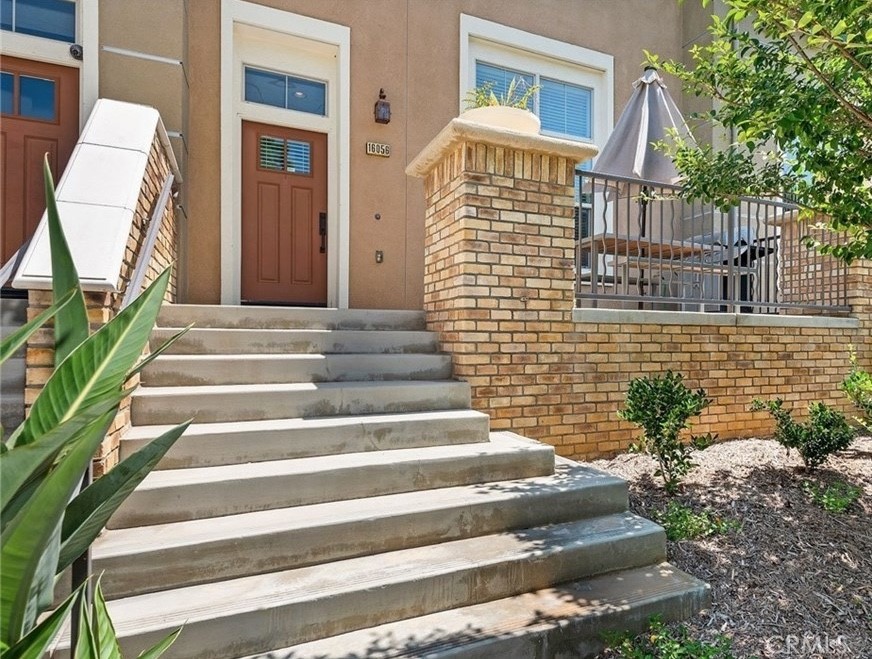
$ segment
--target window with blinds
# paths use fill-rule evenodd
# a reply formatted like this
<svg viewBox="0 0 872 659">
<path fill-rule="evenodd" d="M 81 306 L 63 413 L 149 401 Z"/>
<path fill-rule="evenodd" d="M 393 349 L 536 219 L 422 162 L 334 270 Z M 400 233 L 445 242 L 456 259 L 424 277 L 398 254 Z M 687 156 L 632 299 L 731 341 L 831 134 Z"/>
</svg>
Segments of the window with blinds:
<svg viewBox="0 0 872 659">
<path fill-rule="evenodd" d="M 518 96 L 522 95 L 529 87 L 538 85 L 539 89 L 528 108 L 540 117 L 542 132 L 572 139 L 591 140 L 593 135 L 592 126 L 593 89 L 555 79 L 541 76 L 535 73 L 516 70 L 477 60 L 475 70 L 477 87 L 490 83 L 493 93 L 499 98 L 505 98 L 514 80 Z"/>
<path fill-rule="evenodd" d="M 482 62 L 476 62 L 476 87 L 481 87 L 485 85 L 490 85 L 491 92 L 499 99 L 506 99 L 510 104 L 512 99 L 507 99 L 509 89 L 513 88 L 513 98 L 516 99 L 522 97 L 530 87 L 535 85 L 535 74 L 526 73 Z M 531 102 L 528 101 L 527 108 L 533 110 L 530 106 Z M 511 84 L 515 81 L 514 86 Z"/>
<path fill-rule="evenodd" d="M 539 84 L 539 115 L 543 131 L 588 140 L 592 139 L 592 90 L 565 82 L 545 78 L 541 78 Z"/>
</svg>

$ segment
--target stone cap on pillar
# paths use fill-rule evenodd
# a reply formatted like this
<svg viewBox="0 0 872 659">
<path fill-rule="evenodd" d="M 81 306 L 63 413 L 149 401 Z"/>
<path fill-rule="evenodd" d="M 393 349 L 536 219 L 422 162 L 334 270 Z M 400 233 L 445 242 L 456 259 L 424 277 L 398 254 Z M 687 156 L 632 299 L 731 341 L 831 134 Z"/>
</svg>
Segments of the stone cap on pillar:
<svg viewBox="0 0 872 659">
<path fill-rule="evenodd" d="M 407 175 L 423 178 L 458 144 L 465 142 L 481 143 L 498 147 L 514 149 L 534 153 L 540 153 L 565 158 L 570 161 L 581 163 L 595 156 L 599 150 L 592 144 L 542 135 L 537 133 L 528 133 L 490 125 L 462 118 L 453 118 L 409 164 L 405 170 Z"/>
</svg>

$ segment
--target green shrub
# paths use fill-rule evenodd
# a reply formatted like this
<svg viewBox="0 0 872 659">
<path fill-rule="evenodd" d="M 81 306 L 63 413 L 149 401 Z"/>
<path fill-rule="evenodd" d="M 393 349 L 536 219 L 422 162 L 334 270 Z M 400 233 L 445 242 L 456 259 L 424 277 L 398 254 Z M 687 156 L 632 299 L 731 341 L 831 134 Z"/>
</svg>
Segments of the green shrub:
<svg viewBox="0 0 872 659">
<path fill-rule="evenodd" d="M 802 485 L 803 489 L 813 502 L 829 512 L 836 513 L 842 513 L 861 497 L 861 489 L 844 481 L 837 481 L 826 486 L 810 481 L 805 481 Z"/>
<path fill-rule="evenodd" d="M 771 401 L 754 400 L 751 407 L 753 411 L 767 410 L 776 421 L 775 439 L 789 450 L 794 449 L 798 451 L 806 467 L 811 470 L 823 464 L 831 454 L 847 448 L 855 437 L 855 432 L 842 413 L 820 402 L 814 402 L 809 405 L 809 420 L 803 423 L 794 421 L 791 416 L 791 411 L 785 408 L 781 398 Z"/>
<path fill-rule="evenodd" d="M 707 511 L 696 513 L 689 507 L 673 500 L 669 502 L 665 510 L 654 515 L 656 521 L 664 527 L 668 539 L 674 541 L 701 538 L 724 534 L 739 527 L 735 520 L 729 520 L 718 517 Z"/>
<path fill-rule="evenodd" d="M 605 634 L 607 648 L 604 656 L 619 659 L 733 659 L 730 639 L 722 636 L 713 644 L 708 643 L 690 638 L 686 626 L 680 625 L 671 628 L 665 625 L 659 616 L 651 617 L 648 631 L 637 636 L 626 634 Z"/>
<path fill-rule="evenodd" d="M 864 370 L 859 366 L 855 349 L 851 345 L 850 355 L 851 370 L 841 384 L 841 388 L 863 416 L 856 420 L 868 431 L 872 432 L 872 374 Z"/>
<path fill-rule="evenodd" d="M 668 371 L 664 375 L 633 379 L 630 383 L 625 408 L 617 413 L 620 418 L 636 424 L 644 431 L 636 449 L 652 455 L 658 461 L 658 468 L 655 474 L 662 477 L 667 492 L 674 493 L 682 479 L 694 465 L 691 459 L 692 451 L 709 445 L 714 439 L 711 435 L 691 437 L 688 445 L 679 440 L 681 432 L 690 427 L 688 420 L 697 415 L 712 402 L 701 388 L 694 392 L 686 387 L 681 374 Z"/>
</svg>

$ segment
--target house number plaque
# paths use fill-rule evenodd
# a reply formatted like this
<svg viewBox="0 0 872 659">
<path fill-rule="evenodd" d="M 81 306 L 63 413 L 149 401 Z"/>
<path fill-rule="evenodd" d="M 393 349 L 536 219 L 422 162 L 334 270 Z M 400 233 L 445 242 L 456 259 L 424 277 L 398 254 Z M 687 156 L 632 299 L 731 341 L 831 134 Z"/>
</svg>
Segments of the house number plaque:
<svg viewBox="0 0 872 659">
<path fill-rule="evenodd" d="M 391 147 L 389 144 L 374 142 L 366 142 L 366 154 L 369 155 L 383 157 L 390 157 L 391 153 Z"/>
</svg>

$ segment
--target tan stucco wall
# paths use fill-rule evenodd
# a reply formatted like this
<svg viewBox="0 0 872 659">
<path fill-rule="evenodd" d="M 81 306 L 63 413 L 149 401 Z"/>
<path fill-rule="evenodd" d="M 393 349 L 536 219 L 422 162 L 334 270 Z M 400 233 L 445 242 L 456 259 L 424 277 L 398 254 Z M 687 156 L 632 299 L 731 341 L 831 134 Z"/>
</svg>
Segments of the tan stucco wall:
<svg viewBox="0 0 872 659">
<path fill-rule="evenodd" d="M 187 14 L 188 0 L 99 0 L 99 97 L 152 106 L 158 110 L 166 128 L 183 180 L 187 182 L 188 151 L 185 139 L 188 127 L 187 105 L 188 99 L 188 79 L 185 69 L 187 54 Z M 177 196 L 179 223 L 177 237 L 182 257 L 176 267 L 181 295 L 186 295 L 187 268 L 191 259 L 183 257 L 188 254 L 185 216 L 188 186 L 183 183 Z M 113 49 L 119 49 L 136 55 L 120 54 Z M 157 61 L 148 57 L 164 58 L 169 61 Z"/>
<path fill-rule="evenodd" d="M 99 6 L 99 39 L 101 50 L 99 55 L 100 97 L 150 105 L 158 110 L 168 131 L 183 133 L 185 124 L 184 107 L 187 88 L 183 67 L 169 63 L 128 56 L 107 49 L 120 49 L 143 55 L 185 61 L 186 2 L 182 0 L 101 0 Z M 177 160 L 181 165 L 185 155 L 180 141 L 174 145 Z"/>
<path fill-rule="evenodd" d="M 351 307 L 421 308 L 423 299 L 423 231 L 424 209 L 421 182 L 402 173 L 409 160 L 457 113 L 459 78 L 459 16 L 463 13 L 610 54 L 615 58 L 615 114 L 620 112 L 640 71 L 644 48 L 666 57 L 680 57 L 683 40 L 682 9 L 675 0 L 568 1 L 562 0 L 439 0 L 263 0 L 261 4 L 351 27 L 351 110 L 350 303 Z M 187 60 L 191 120 L 187 132 L 188 161 L 187 216 L 189 236 L 186 299 L 192 302 L 217 303 L 220 295 L 219 180 L 220 168 L 219 151 L 220 1 L 198 0 L 189 3 Z M 386 89 L 393 113 L 390 125 L 375 125 L 371 112 L 380 86 Z M 390 159 L 369 158 L 363 151 L 366 140 L 391 143 L 393 152 Z M 375 264 L 374 251 L 384 250 L 384 264 Z"/>
</svg>

